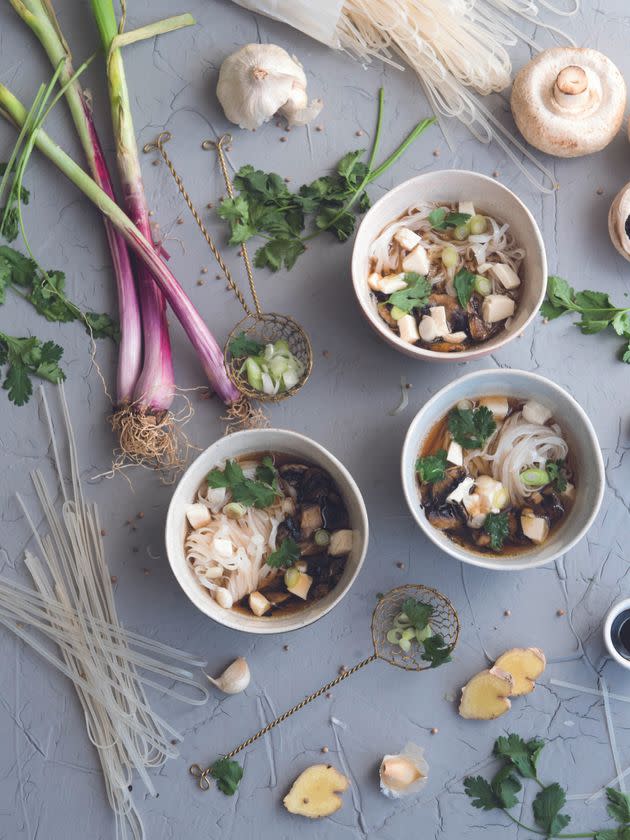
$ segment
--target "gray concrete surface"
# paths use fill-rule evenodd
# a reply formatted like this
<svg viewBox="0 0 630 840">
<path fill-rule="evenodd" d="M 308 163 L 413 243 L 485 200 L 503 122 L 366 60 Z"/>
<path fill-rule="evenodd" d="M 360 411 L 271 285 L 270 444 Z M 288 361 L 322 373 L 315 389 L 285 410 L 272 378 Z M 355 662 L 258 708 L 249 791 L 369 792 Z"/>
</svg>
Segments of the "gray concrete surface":
<svg viewBox="0 0 630 840">
<path fill-rule="evenodd" d="M 136 471 L 125 479 L 94 479 L 110 466 L 113 439 L 107 426 L 108 398 L 89 358 L 87 338 L 77 326 L 45 324 L 15 298 L 0 308 L 0 325 L 55 338 L 65 346 L 69 399 L 90 496 L 100 505 L 121 618 L 136 631 L 204 654 L 215 672 L 238 654 L 248 657 L 254 676 L 247 693 L 189 710 L 156 696 L 155 707 L 186 734 L 180 757 L 153 775 L 160 798 L 145 797 L 140 781 L 134 785 L 149 839 L 381 838 L 505 838 L 518 833 L 502 816 L 472 810 L 462 790 L 462 777 L 486 761 L 496 736 L 508 730 L 551 740 L 542 760 L 542 777 L 561 780 L 572 794 L 589 794 L 616 776 L 601 700 L 550 686 L 551 676 L 595 687 L 601 673 L 612 691 L 630 694 L 630 675 L 604 660 L 599 623 L 610 604 L 628 592 L 629 481 L 628 368 L 615 359 L 620 342 L 613 336 L 584 337 L 568 319 L 545 325 L 540 320 L 509 348 L 467 369 L 495 366 L 533 370 L 565 386 L 591 414 L 608 468 L 605 503 L 587 538 L 556 564 L 523 574 L 493 574 L 460 565 L 441 553 L 419 533 L 405 506 L 399 480 L 399 452 L 412 415 L 430 395 L 468 367 L 418 364 L 379 343 L 358 314 L 349 279 L 351 244 L 321 238 L 290 273 L 259 273 L 259 289 L 267 307 L 294 314 L 310 331 L 317 364 L 304 394 L 269 410 L 273 424 L 309 434 L 341 457 L 364 491 L 373 533 L 366 565 L 347 599 L 323 621 L 288 638 L 250 637 L 220 629 L 195 610 L 177 587 L 164 556 L 162 528 L 170 491 L 148 472 Z M 325 172 L 346 151 L 368 142 L 374 126 L 376 89 L 386 87 L 385 152 L 429 109 L 413 77 L 375 63 L 367 68 L 279 24 L 256 17 L 224 0 L 194 0 L 174 6 L 167 0 L 130 3 L 131 26 L 189 9 L 199 21 L 196 29 L 132 47 L 126 56 L 139 144 L 152 140 L 163 127 L 174 133 L 170 150 L 199 207 L 224 192 L 217 166 L 199 142 L 229 128 L 213 95 L 221 59 L 243 42 L 276 42 L 297 53 L 308 71 L 311 93 L 325 98 L 324 132 L 293 130 L 281 144 L 282 132 L 272 123 L 253 135 L 235 130 L 231 164 L 251 163 L 276 170 L 296 184 Z M 114 833 L 98 765 L 72 686 L 4 631 L 0 643 L 0 839 L 5 840 L 108 840 Z M 470 168 L 497 176 L 526 202 L 542 226 L 551 268 L 578 286 L 606 290 L 620 303 L 629 290 L 628 267 L 608 243 L 606 219 L 610 201 L 630 171 L 630 147 L 621 134 L 604 153 L 575 161 L 548 161 L 562 187 L 553 197 L 537 193 L 496 146 L 484 147 L 454 125 L 454 153 L 435 127 L 370 191 L 374 198 L 410 175 L 439 167 Z M 376 594 L 402 582 L 424 582 L 445 591 L 460 611 L 463 635 L 453 665 L 419 677 L 375 663 L 245 753 L 245 780 L 234 799 L 196 790 L 187 767 L 228 750 L 266 720 L 370 652 L 369 622 Z M 35 196 L 25 218 L 37 256 L 46 265 L 64 267 L 72 295 L 87 306 L 115 309 L 111 269 L 98 214 L 44 160 L 34 156 L 26 179 Z M 147 195 L 167 238 L 173 267 L 221 342 L 240 311 L 215 276 L 214 263 L 164 168 L 143 159 Z M 29 535 L 13 494 L 33 499 L 28 470 L 47 461 L 47 446 L 36 400 L 18 410 L 0 394 L 1 573 L 23 578 L 22 553 Z M 450 698 L 485 661 L 512 644 L 542 646 L 551 662 L 538 690 L 497 722 L 481 724 L 460 720 Z M 328 820 L 310 823 L 287 814 L 280 803 L 295 775 L 320 758 L 323 745 L 331 748 L 327 758 L 353 777 L 343 808 Z M 0 79 L 27 101 L 51 72 L 37 44 L 6 2 L 0 11 Z M 582 13 L 561 22 L 579 44 L 603 49 L 630 75 L 630 21 L 624 0 L 584 1 Z M 391 802 L 379 794 L 375 771 L 382 753 L 396 751 L 409 739 L 425 745 L 431 768 L 429 783 L 417 801 Z M 86 4 L 57 0 L 58 16 L 79 60 L 98 44 Z M 222 433 L 221 406 L 189 394 L 196 412 L 186 431 L 203 448 Z M 202 375 L 177 323 L 172 326 L 178 385 L 184 389 L 204 384 Z M 86 73 L 106 147 L 113 149 L 100 62 Z M 568 804 L 576 831 L 605 825 L 602 801 L 588 807 L 579 799 Z M 625 703 L 611 702 L 623 768 L 630 764 L 630 735 Z M 79 151 L 62 104 L 49 119 L 49 131 L 78 157 Z M 393 418 L 401 375 L 413 384 L 408 410 Z M 113 351 L 101 343 L 97 359 L 109 383 L 114 371 Z M 4 122 L 0 127 L 0 158 L 5 158 L 15 136 Z M 506 100 L 496 96 L 491 107 L 510 125 Z M 124 522 L 141 510 L 146 514 L 133 531 Z M 517 67 L 527 58 L 528 49 L 514 50 Z M 203 266 L 210 267 L 204 286 L 195 285 Z M 537 29 L 541 43 L 552 44 L 551 36 Z"/>
</svg>

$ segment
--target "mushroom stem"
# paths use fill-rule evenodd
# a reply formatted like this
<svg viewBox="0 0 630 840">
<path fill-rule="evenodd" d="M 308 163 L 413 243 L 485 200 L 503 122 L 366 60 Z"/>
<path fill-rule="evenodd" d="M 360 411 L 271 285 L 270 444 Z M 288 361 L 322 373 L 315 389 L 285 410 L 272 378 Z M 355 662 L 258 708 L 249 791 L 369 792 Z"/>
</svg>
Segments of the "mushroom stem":
<svg viewBox="0 0 630 840">
<path fill-rule="evenodd" d="M 555 81 L 553 94 L 556 101 L 560 106 L 568 110 L 575 111 L 579 110 L 588 102 L 589 96 L 589 90 L 588 77 L 586 72 L 582 67 L 575 65 L 569 65 L 561 70 Z"/>
</svg>

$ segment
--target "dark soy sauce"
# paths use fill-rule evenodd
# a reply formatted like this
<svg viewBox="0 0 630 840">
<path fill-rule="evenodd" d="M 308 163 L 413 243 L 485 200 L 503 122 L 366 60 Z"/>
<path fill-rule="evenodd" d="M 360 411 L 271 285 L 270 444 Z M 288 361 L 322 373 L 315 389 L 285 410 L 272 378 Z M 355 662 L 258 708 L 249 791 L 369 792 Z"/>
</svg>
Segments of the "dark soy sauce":
<svg viewBox="0 0 630 840">
<path fill-rule="evenodd" d="M 630 660 L 630 609 L 626 609 L 616 616 L 612 624 L 610 632 L 612 644 L 620 655 L 629 660 Z"/>
</svg>

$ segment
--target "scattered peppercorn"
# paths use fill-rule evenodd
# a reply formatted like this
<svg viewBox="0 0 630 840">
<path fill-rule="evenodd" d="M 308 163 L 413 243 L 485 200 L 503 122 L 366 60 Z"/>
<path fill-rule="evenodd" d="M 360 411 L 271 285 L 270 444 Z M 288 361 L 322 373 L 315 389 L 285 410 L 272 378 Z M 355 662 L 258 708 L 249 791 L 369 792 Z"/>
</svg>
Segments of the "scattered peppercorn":
<svg viewBox="0 0 630 840">
<path fill-rule="evenodd" d="M 329 748 L 326 746 L 325 746 L 321 748 L 321 752 L 325 754 L 326 754 L 329 752 Z"/>
<path fill-rule="evenodd" d="M 507 617 L 511 616 L 511 612 L 509 609 L 505 609 L 503 614 L 504 614 L 505 617 Z"/>
<path fill-rule="evenodd" d="M 118 579 L 116 575 L 111 575 L 110 580 L 112 584 L 114 584 L 116 583 Z"/>
<path fill-rule="evenodd" d="M 430 731 L 432 735 L 434 735 L 438 734 L 439 730 L 437 727 L 433 727 Z"/>
<path fill-rule="evenodd" d="M 280 136 L 280 142 L 287 142 L 287 140 L 286 136 L 282 136 L 281 138 Z"/>
<path fill-rule="evenodd" d="M 556 611 L 556 615 L 559 617 L 561 617 L 565 615 L 566 613 L 567 612 L 563 609 L 559 609 Z"/>
</svg>

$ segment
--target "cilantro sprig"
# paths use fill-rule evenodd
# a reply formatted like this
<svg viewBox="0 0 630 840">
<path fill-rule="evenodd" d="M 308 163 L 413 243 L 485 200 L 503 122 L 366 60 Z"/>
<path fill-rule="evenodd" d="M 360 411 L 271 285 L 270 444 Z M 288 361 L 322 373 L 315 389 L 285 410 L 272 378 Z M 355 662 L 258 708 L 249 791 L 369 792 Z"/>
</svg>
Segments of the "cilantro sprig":
<svg viewBox="0 0 630 840">
<path fill-rule="evenodd" d="M 435 120 L 431 118 L 421 121 L 391 155 L 378 166 L 374 164 L 380 142 L 383 120 L 384 94 L 382 88 L 379 93 L 377 124 L 373 145 L 367 161 L 362 160 L 366 150 L 353 150 L 344 155 L 333 172 L 301 186 L 297 192 L 290 191 L 284 179 L 276 173 L 268 173 L 249 165 L 241 167 L 234 178 L 234 186 L 238 194 L 233 197 L 224 198 L 219 205 L 218 214 L 230 227 L 230 245 L 238 246 L 258 236 L 266 241 L 256 251 L 254 262 L 258 268 L 266 267 L 275 272 L 283 266 L 288 270 L 292 268 L 310 240 L 327 230 L 341 242 L 346 241 L 354 232 L 357 212 L 363 213 L 371 206 L 366 187 L 380 177 Z"/>
<path fill-rule="evenodd" d="M 454 286 L 460 306 L 464 309 L 467 307 L 475 285 L 476 279 L 475 275 L 466 269 L 462 269 L 454 276 Z"/>
<path fill-rule="evenodd" d="M 545 743 L 540 739 L 525 740 L 516 733 L 498 738 L 494 745 L 493 754 L 502 763 L 490 781 L 481 776 L 467 777 L 464 781 L 464 789 L 473 807 L 485 811 L 500 810 L 514 823 L 532 834 L 548 838 L 592 838 L 596 840 L 630 840 L 630 795 L 611 788 L 606 789 L 608 815 L 617 823 L 617 827 L 574 834 L 562 834 L 563 830 L 570 824 L 571 817 L 562 811 L 566 804 L 566 792 L 557 781 L 546 785 L 539 779 L 537 764 Z M 540 787 L 532 803 L 532 811 L 535 827 L 526 825 L 509 811 L 519 804 L 518 794 L 522 789 L 521 779 L 532 780 Z"/>
<path fill-rule="evenodd" d="M 471 218 L 471 214 L 448 211 L 443 207 L 439 207 L 430 212 L 428 218 L 433 229 L 438 230 L 445 230 L 449 228 L 454 228 L 466 224 Z"/>
<path fill-rule="evenodd" d="M 223 757 L 215 762 L 210 769 L 211 776 L 215 779 L 218 789 L 226 795 L 230 796 L 234 795 L 243 776 L 243 768 L 235 761 Z"/>
<path fill-rule="evenodd" d="M 621 360 L 630 364 L 630 307 L 615 307 L 607 293 L 589 290 L 575 291 L 567 281 L 557 276 L 549 276 L 548 281 L 546 298 L 541 307 L 541 315 L 548 320 L 553 320 L 569 312 L 581 315 L 576 324 L 584 334 L 597 334 L 609 328 L 613 329 L 617 335 L 624 339 Z"/>
<path fill-rule="evenodd" d="M 547 461 L 545 468 L 550 481 L 553 485 L 555 490 L 561 493 L 565 491 L 567 487 L 568 481 L 566 469 L 566 464 L 563 458 L 555 461 Z"/>
<path fill-rule="evenodd" d="M 58 384 L 65 379 L 65 375 L 59 365 L 63 352 L 62 347 L 51 341 L 42 342 L 35 337 L 15 337 L 0 332 L 0 366 L 7 365 L 2 386 L 8 393 L 9 398 L 16 406 L 21 406 L 28 402 L 32 393 L 32 377 Z"/>
<path fill-rule="evenodd" d="M 249 337 L 242 331 L 229 343 L 229 353 L 236 359 L 246 357 L 259 355 L 264 350 L 264 346 L 256 340 Z"/>
<path fill-rule="evenodd" d="M 232 500 L 248 507 L 253 507 L 261 509 L 272 505 L 281 492 L 278 482 L 276 469 L 270 456 L 265 456 L 256 470 L 255 479 L 246 478 L 239 464 L 233 460 L 227 460 L 224 469 L 215 468 L 208 473 L 206 479 L 209 486 L 214 489 L 221 488 L 229 489 L 232 495 Z"/>
<path fill-rule="evenodd" d="M 448 427 L 453 439 L 467 450 L 482 448 L 496 429 L 496 423 L 490 410 L 484 405 L 474 409 L 468 409 L 456 408 L 451 411 L 448 418 Z"/>
<path fill-rule="evenodd" d="M 300 557 L 300 547 L 292 538 L 288 537 L 281 542 L 278 548 L 269 555 L 266 561 L 267 565 L 273 568 L 280 568 L 292 566 Z"/>
<path fill-rule="evenodd" d="M 441 633 L 432 633 L 429 627 L 429 623 L 434 613 L 433 605 L 409 597 L 402 603 L 402 613 L 406 618 L 408 625 L 421 633 L 429 628 L 426 637 L 422 639 L 423 651 L 421 659 L 430 663 L 430 667 L 434 668 L 451 661 L 452 645 L 447 645 Z"/>
<path fill-rule="evenodd" d="M 441 480 L 445 477 L 447 465 L 447 452 L 443 449 L 439 449 L 435 454 L 421 457 L 416 460 L 416 470 L 421 482 L 432 483 Z"/>
<path fill-rule="evenodd" d="M 505 539 L 509 536 L 508 514 L 504 511 L 499 513 L 489 513 L 486 517 L 483 527 L 485 533 L 489 535 L 490 539 L 490 547 L 496 551 L 500 551 L 503 547 Z"/>
<path fill-rule="evenodd" d="M 404 275 L 404 280 L 408 284 L 406 288 L 393 293 L 388 298 L 387 303 L 398 308 L 406 313 L 410 313 L 414 309 L 420 309 L 427 304 L 432 288 L 431 283 L 425 277 L 414 272 L 409 272 Z"/>
</svg>

